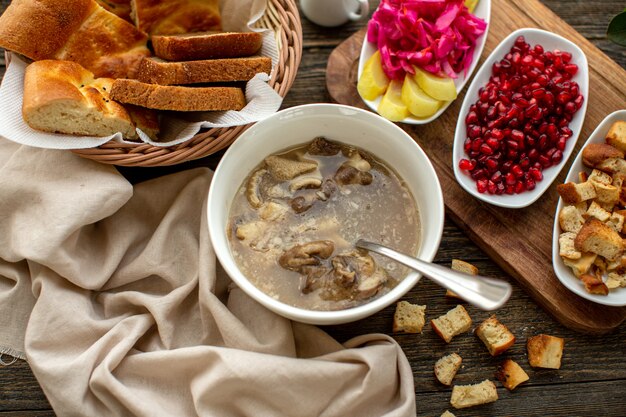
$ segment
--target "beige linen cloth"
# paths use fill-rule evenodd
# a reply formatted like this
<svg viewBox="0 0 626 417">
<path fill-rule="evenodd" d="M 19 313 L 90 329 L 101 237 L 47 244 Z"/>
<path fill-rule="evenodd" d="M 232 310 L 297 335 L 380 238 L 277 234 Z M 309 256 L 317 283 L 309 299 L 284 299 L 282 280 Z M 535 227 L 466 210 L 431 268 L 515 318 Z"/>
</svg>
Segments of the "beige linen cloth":
<svg viewBox="0 0 626 417">
<path fill-rule="evenodd" d="M 69 152 L 24 147 L 0 138 L 0 351 L 26 358 L 58 416 L 416 416 L 412 369 L 400 348 L 391 338 L 381 334 L 360 336 L 341 345 L 317 327 L 291 322 L 263 308 L 234 286 L 219 268 L 208 235 L 204 213 L 211 172 L 206 169 L 190 170 L 132 186 L 112 167 L 85 160 Z"/>
</svg>

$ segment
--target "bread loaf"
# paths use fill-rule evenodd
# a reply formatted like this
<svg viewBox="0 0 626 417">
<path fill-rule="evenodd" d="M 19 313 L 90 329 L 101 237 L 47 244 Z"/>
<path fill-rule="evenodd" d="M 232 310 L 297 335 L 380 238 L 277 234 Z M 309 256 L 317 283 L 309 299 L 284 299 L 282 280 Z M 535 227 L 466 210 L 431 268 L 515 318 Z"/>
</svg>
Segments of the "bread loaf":
<svg viewBox="0 0 626 417">
<path fill-rule="evenodd" d="M 262 34 L 254 32 L 209 32 L 207 33 L 196 33 L 174 36 L 153 36 L 151 39 L 155 55 L 165 60 L 176 61 L 200 60 L 207 59 L 222 58 L 245 57 L 254 55 L 259 51 L 262 45 Z"/>
<path fill-rule="evenodd" d="M 156 58 L 146 58 L 141 61 L 137 75 L 137 79 L 143 82 L 164 85 L 182 85 L 200 83 L 246 81 L 254 77 L 258 73 L 263 72 L 269 74 L 271 70 L 271 59 L 267 57 L 251 57 L 247 58 L 239 58 L 191 61 L 181 62 L 169 62 Z"/>
<path fill-rule="evenodd" d="M 25 122 L 34 129 L 45 131 L 90 136 L 108 136 L 120 131 L 127 138 L 133 139 L 137 138 L 134 124 L 128 111 L 121 105 L 110 99 L 109 93 L 113 80 L 106 78 L 94 79 L 93 74 L 72 61 L 43 60 L 32 63 L 26 68 L 22 111 Z"/>
<path fill-rule="evenodd" d="M 245 97 L 241 88 L 231 87 L 191 87 L 165 86 L 143 83 L 135 80 L 125 79 L 118 79 L 113 82 L 111 90 L 111 97 L 120 102 L 159 110 L 182 111 L 206 111 L 229 110 L 241 110 L 246 104 Z"/>
<path fill-rule="evenodd" d="M 219 0 L 170 0 L 166 1 L 144 0 L 131 0 L 132 18 L 139 29 L 151 35 L 168 34 L 178 34 L 192 32 L 208 31 L 212 30 L 217 31 L 221 30 L 221 20 L 219 6 Z"/>
<path fill-rule="evenodd" d="M 138 30 L 130 23 L 100 7 L 94 0 L 14 0 L 0 18 L 0 47 L 22 54 L 34 60 L 54 59 L 74 61 L 95 74 L 96 77 L 133 77 L 142 58 L 151 54 L 146 46 L 147 38 L 146 34 Z"/>
</svg>

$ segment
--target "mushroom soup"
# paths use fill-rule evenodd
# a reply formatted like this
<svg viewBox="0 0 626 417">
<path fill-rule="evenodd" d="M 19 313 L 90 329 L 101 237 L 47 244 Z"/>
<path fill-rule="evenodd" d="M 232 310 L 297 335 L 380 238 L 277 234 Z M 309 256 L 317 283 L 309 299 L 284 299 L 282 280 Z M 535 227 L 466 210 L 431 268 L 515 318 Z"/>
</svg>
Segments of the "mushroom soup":
<svg viewBox="0 0 626 417">
<path fill-rule="evenodd" d="M 228 236 L 233 256 L 241 272 L 260 290 L 284 303 L 301 308 L 316 310 L 336 310 L 358 306 L 389 291 L 409 273 L 408 269 L 386 258 L 355 248 L 354 243 L 360 238 L 382 243 L 408 254 L 417 254 L 421 234 L 418 209 L 410 191 L 388 165 L 357 148 L 319 137 L 309 143 L 266 158 L 251 174 L 237 192 L 230 211 Z"/>
</svg>

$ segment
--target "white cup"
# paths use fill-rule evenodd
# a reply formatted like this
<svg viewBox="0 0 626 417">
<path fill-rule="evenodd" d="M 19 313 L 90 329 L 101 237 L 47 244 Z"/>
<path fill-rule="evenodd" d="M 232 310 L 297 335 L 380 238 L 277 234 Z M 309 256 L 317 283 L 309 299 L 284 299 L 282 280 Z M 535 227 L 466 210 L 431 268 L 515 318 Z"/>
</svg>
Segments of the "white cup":
<svg viewBox="0 0 626 417">
<path fill-rule="evenodd" d="M 332 27 L 341 25 L 350 21 L 356 21 L 361 19 L 367 17 L 369 9 L 368 0 L 299 0 L 303 14 L 312 22 L 321 26 Z"/>
</svg>

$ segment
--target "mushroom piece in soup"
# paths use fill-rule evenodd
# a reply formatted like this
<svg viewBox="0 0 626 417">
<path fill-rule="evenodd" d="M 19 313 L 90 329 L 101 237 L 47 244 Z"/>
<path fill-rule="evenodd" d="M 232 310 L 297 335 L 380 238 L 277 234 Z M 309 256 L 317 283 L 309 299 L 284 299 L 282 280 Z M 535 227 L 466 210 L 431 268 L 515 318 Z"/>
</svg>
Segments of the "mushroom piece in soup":
<svg viewBox="0 0 626 417">
<path fill-rule="evenodd" d="M 390 165 L 355 147 L 318 137 L 310 143 L 269 156 L 251 172 L 236 194 L 230 212 L 228 236 L 232 254 L 241 272 L 260 290 L 282 302 L 300 308 L 314 310 L 338 310 L 358 306 L 389 291 L 409 273 L 408 269 L 384 257 L 355 248 L 354 243 L 361 238 L 379 242 L 409 254 L 417 254 L 421 232 L 418 209 L 414 199 L 401 178 L 395 173 Z"/>
</svg>

